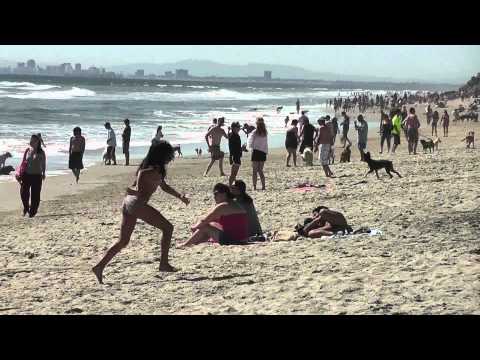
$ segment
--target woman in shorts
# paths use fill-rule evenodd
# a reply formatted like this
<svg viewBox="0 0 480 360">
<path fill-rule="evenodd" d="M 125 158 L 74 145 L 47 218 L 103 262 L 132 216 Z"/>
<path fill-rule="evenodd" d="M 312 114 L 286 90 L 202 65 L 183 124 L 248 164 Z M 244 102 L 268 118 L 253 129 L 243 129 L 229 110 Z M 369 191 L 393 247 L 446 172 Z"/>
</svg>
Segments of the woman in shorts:
<svg viewBox="0 0 480 360">
<path fill-rule="evenodd" d="M 285 145 L 287 151 L 286 166 L 290 168 L 290 158 L 293 158 L 293 163 L 295 167 L 297 166 L 296 162 L 297 158 L 298 138 L 298 129 L 297 125 L 299 121 L 295 119 L 291 121 L 291 127 L 287 130 L 286 134 Z"/>
<path fill-rule="evenodd" d="M 253 150 L 251 160 L 252 161 L 253 173 L 252 177 L 253 183 L 253 189 L 256 190 L 257 188 L 257 178 L 259 175 L 262 185 L 262 190 L 265 190 L 265 178 L 263 170 L 267 155 L 268 151 L 268 135 L 264 121 L 264 119 L 260 117 L 261 118 L 257 118 L 256 125 L 256 130 L 254 131 L 249 139 L 249 147 Z"/>
</svg>

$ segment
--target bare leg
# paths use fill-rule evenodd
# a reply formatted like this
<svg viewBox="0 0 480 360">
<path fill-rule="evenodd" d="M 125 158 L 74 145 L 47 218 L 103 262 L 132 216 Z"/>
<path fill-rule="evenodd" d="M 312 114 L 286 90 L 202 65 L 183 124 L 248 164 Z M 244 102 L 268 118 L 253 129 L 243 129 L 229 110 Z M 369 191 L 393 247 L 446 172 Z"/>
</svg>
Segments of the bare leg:
<svg viewBox="0 0 480 360">
<path fill-rule="evenodd" d="M 258 171 L 262 185 L 262 190 L 265 190 L 265 176 L 263 170 L 265 161 L 264 163 L 263 161 L 258 163 Z"/>
<path fill-rule="evenodd" d="M 254 161 L 252 161 L 252 168 L 253 172 L 252 173 L 252 177 L 253 189 L 256 190 L 257 181 L 258 171 L 258 162 Z"/>
<path fill-rule="evenodd" d="M 98 264 L 93 267 L 92 270 L 96 276 L 99 283 L 103 285 L 103 271 L 106 266 L 118 252 L 122 249 L 127 246 L 130 240 L 131 236 L 136 224 L 136 217 L 129 215 L 123 214 L 120 232 L 120 236 L 118 241 L 112 246 L 110 248 Z"/>
<path fill-rule="evenodd" d="M 206 172 L 205 170 L 204 176 L 205 178 L 208 174 L 208 173 L 213 165 L 215 161 L 216 160 L 212 159 L 211 160 L 208 166 L 207 167 Z"/>
<path fill-rule="evenodd" d="M 216 227 L 209 225 L 206 226 L 196 231 L 195 232 L 191 237 L 191 238 L 184 243 L 179 246 L 179 248 L 183 248 L 199 244 L 205 242 L 207 242 L 209 238 L 214 238 L 217 242 L 219 239 L 219 231 Z"/>
<path fill-rule="evenodd" d="M 287 167 L 291 166 L 289 164 L 292 153 L 289 151 L 288 151 L 286 159 L 286 165 Z"/>
<path fill-rule="evenodd" d="M 331 227 L 327 225 L 324 227 L 312 230 L 308 232 L 308 237 L 313 238 L 319 238 L 323 236 L 329 236 L 333 235 L 333 232 L 329 231 L 329 230 Z"/>
<path fill-rule="evenodd" d="M 113 165 L 117 165 L 115 151 L 115 146 L 112 151 L 112 155 Z"/>
<path fill-rule="evenodd" d="M 128 166 L 129 166 L 129 151 L 126 151 L 125 154 L 125 165 Z"/>
<path fill-rule="evenodd" d="M 294 152 L 293 153 L 293 162 L 295 167 L 297 167 L 297 155 L 296 151 Z"/>
<path fill-rule="evenodd" d="M 231 172 L 229 180 L 229 186 L 231 186 L 235 180 L 239 170 L 240 166 L 241 165 L 235 164 L 233 164 L 231 168 Z"/>
<path fill-rule="evenodd" d="M 219 165 L 220 175 L 222 176 L 226 176 L 226 175 L 223 170 L 223 156 L 220 160 L 219 158 Z"/>
</svg>

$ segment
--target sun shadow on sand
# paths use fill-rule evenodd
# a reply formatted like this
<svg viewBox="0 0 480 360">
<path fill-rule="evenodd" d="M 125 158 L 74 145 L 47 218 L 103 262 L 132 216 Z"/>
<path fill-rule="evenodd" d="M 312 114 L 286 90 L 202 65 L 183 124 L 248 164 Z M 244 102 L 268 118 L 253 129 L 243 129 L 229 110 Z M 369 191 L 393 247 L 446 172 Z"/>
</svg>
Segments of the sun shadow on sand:
<svg viewBox="0 0 480 360">
<path fill-rule="evenodd" d="M 78 213 L 69 213 L 51 214 L 38 215 L 34 216 L 37 218 L 41 218 L 58 217 L 62 217 L 76 215 L 87 215 L 84 213 L 80 213 L 80 212 Z"/>
<path fill-rule="evenodd" d="M 211 277 L 203 276 L 190 278 L 184 277 L 180 277 L 176 279 L 172 279 L 171 281 L 189 281 L 194 282 L 210 280 L 211 281 L 221 281 L 228 280 L 236 278 L 247 277 L 255 275 L 253 274 L 230 274 L 232 275 L 228 275 L 216 277 Z"/>
</svg>

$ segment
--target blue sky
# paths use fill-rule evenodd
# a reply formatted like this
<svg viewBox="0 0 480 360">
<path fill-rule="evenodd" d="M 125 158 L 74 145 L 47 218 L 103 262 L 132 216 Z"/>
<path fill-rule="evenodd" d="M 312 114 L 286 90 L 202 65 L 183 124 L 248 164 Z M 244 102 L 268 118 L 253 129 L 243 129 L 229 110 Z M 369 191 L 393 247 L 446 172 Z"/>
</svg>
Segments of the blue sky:
<svg viewBox="0 0 480 360">
<path fill-rule="evenodd" d="M 230 64 L 245 64 L 251 62 L 299 66 L 311 70 L 345 74 L 395 77 L 434 80 L 440 78 L 468 78 L 480 71 L 480 46 L 400 46 L 396 45 L 388 46 L 357 45 L 333 46 L 334 45 L 314 46 L 260 45 L 256 46 L 226 45 L 193 45 L 189 46 L 183 45 L 149 45 L 129 46 L 125 45 L 99 46 L 77 45 L 59 46 L 47 45 L 15 46 L 0 45 L 0 60 L 23 61 L 32 58 L 42 63 L 80 62 L 85 65 L 109 66 L 143 62 L 156 63 L 173 62 L 186 59 L 209 60 Z"/>
</svg>

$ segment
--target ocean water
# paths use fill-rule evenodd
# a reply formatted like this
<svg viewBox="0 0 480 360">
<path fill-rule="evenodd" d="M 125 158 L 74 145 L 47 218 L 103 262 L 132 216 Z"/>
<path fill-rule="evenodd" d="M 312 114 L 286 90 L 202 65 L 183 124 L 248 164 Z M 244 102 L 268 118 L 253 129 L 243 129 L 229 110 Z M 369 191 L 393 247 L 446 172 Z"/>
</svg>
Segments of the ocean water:
<svg viewBox="0 0 480 360">
<path fill-rule="evenodd" d="M 130 148 L 131 158 L 140 158 L 144 156 L 158 126 L 162 125 L 165 138 L 173 144 L 182 144 L 183 155 L 193 155 L 195 147 L 201 147 L 206 155 L 205 133 L 213 118 L 224 116 L 227 125 L 234 121 L 253 124 L 257 116 L 263 116 L 270 134 L 270 147 L 283 147 L 285 129 L 284 122 L 285 117 L 296 118 L 295 101 L 300 98 L 302 109 L 309 111 L 308 116 L 315 121 L 321 116 L 332 114 L 333 109 L 325 105 L 326 101 L 338 96 L 347 97 L 354 92 L 387 93 L 382 90 L 305 88 L 283 87 L 257 87 L 253 84 L 237 87 L 230 87 L 226 84 L 216 85 L 207 84 L 203 85 L 136 83 L 118 81 L 104 84 L 96 82 L 76 84 L 67 80 L 56 81 L 33 78 L 26 81 L 0 81 L 0 152 L 9 151 L 15 156 L 7 161 L 7 165 L 18 166 L 31 134 L 40 132 L 46 145 L 48 175 L 61 174 L 68 169 L 68 147 L 73 128 L 79 125 L 86 140 L 84 164 L 88 166 L 100 160 L 106 145 L 106 131 L 103 124 L 109 120 L 117 136 L 117 159 L 123 160 L 121 148 L 121 134 L 124 128 L 123 119 L 130 118 L 132 133 Z M 284 106 L 280 112 L 275 111 L 278 106 Z M 379 121 L 371 119 L 373 125 Z M 247 140 L 242 134 L 242 142 Z M 222 145 L 227 150 L 227 142 Z"/>
</svg>

